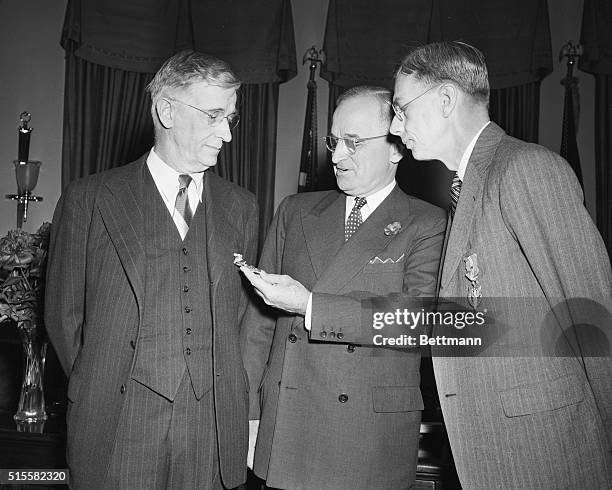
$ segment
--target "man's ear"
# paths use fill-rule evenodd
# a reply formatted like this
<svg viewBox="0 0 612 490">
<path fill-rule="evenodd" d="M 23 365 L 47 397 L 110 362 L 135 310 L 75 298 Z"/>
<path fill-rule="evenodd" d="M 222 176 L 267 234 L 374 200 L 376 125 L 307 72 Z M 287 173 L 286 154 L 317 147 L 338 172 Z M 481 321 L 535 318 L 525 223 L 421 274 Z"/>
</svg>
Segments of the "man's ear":
<svg viewBox="0 0 612 490">
<path fill-rule="evenodd" d="M 168 129 L 174 126 L 174 117 L 175 115 L 174 108 L 168 99 L 163 98 L 159 98 L 155 104 L 155 113 L 158 120 L 162 127 Z"/>
<path fill-rule="evenodd" d="M 389 154 L 389 161 L 394 164 L 397 164 L 403 159 L 404 155 L 402 150 L 400 144 L 394 142 L 390 145 Z"/>
<path fill-rule="evenodd" d="M 439 92 L 441 96 L 441 108 L 443 117 L 447 118 L 451 115 L 455 108 L 457 104 L 459 94 L 456 86 L 450 83 L 445 83 L 440 87 Z"/>
</svg>

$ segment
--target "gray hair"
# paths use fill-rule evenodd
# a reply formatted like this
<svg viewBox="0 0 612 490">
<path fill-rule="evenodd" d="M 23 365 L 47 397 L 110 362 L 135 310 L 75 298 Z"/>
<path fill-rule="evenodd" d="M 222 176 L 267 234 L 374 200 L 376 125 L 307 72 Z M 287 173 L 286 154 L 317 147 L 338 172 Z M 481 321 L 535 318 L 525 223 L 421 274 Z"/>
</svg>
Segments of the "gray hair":
<svg viewBox="0 0 612 490">
<path fill-rule="evenodd" d="M 370 86 L 363 85 L 350 88 L 344 92 L 337 98 L 336 107 L 346 100 L 363 96 L 368 96 L 374 98 L 379 102 L 380 116 L 380 121 L 389 128 L 393 118 L 393 112 L 391 107 L 392 99 L 392 92 L 384 87 Z"/>
<path fill-rule="evenodd" d="M 228 63 L 213 56 L 191 50 L 184 50 L 174 55 L 165 61 L 146 88 L 151 96 L 153 105 L 165 89 L 171 88 L 175 89 L 185 87 L 197 82 L 206 82 L 211 85 L 219 86 L 225 88 L 240 88 L 241 82 L 230 68 Z"/>
<path fill-rule="evenodd" d="M 457 85 L 464 93 L 468 94 L 476 101 L 488 105 L 490 89 L 487 69 L 483 53 L 475 47 L 460 41 L 453 41 L 449 42 L 440 42 L 427 44 L 416 48 L 403 59 L 395 75 L 396 79 L 400 75 L 414 75 L 416 79 L 429 84 L 451 82 Z"/>
</svg>

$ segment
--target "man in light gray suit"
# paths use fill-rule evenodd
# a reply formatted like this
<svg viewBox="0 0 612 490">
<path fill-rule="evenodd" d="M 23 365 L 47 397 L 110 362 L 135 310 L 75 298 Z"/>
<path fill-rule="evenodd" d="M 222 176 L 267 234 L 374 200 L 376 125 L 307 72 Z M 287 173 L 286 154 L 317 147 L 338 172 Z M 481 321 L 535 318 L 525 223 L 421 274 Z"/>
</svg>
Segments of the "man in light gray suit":
<svg viewBox="0 0 612 490">
<path fill-rule="evenodd" d="M 538 355 L 537 344 L 542 318 L 553 319 L 563 342 L 570 342 L 565 327 L 579 324 L 584 310 L 600 311 L 599 320 L 609 321 L 612 298 L 612 272 L 602 240 L 583 205 L 583 194 L 571 168 L 562 158 L 540 146 L 512 138 L 488 118 L 489 83 L 483 53 L 462 42 L 442 42 L 415 48 L 402 62 L 396 76 L 394 99 L 395 117 L 391 127 L 417 160 L 440 160 L 455 173 L 439 286 L 441 298 L 451 298 L 468 308 L 490 308 L 497 325 L 507 325 L 507 346 L 518 340 L 536 349 L 534 355 L 518 358 L 509 351 L 498 357 L 434 357 L 434 370 L 442 411 L 461 484 L 467 489 L 547 489 L 610 488 L 612 481 L 611 443 L 612 359 L 586 356 L 579 350 L 580 340 L 571 345 L 564 356 Z M 533 306 L 529 312 L 517 307 L 502 312 L 496 309 L 494 298 L 520 298 Z M 602 339 L 609 341 L 609 324 L 600 323 Z M 590 328 L 580 324 L 571 332 L 578 338 Z"/>
<path fill-rule="evenodd" d="M 239 81 L 225 62 L 192 50 L 178 53 L 164 63 L 149 86 L 155 133 L 155 147 L 135 162 L 70 183 L 58 203 L 53 222 L 49 262 L 45 319 L 50 337 L 69 380 L 67 454 L 73 485 L 78 488 L 225 488 L 238 486 L 246 479 L 248 385 L 240 353 L 239 330 L 248 297 L 233 263 L 232 251 L 242 252 L 248 260 L 255 260 L 258 211 L 253 195 L 211 173 L 222 145 L 232 140 L 231 131 L 237 121 L 236 104 Z"/>
</svg>

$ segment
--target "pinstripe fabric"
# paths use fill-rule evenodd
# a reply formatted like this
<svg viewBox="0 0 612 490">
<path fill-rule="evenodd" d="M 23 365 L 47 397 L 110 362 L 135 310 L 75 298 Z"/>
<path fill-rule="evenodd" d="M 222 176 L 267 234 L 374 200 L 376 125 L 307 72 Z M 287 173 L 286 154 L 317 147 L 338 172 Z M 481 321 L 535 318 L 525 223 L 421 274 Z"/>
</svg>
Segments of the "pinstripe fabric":
<svg viewBox="0 0 612 490">
<path fill-rule="evenodd" d="M 135 346 L 144 321 L 146 271 L 145 214 L 152 212 L 145 207 L 145 156 L 136 162 L 71 183 L 61 197 L 54 216 L 49 259 L 45 320 L 49 334 L 64 369 L 69 376 L 68 459 L 75 488 L 99 488 L 104 486 L 126 399 L 130 394 L 133 383 L 130 379 L 135 358 Z M 204 180 L 205 246 L 210 289 L 207 297 L 199 299 L 210 303 L 213 335 L 211 347 L 213 389 L 208 391 L 213 400 L 220 473 L 225 486 L 234 487 L 244 482 L 247 438 L 248 385 L 240 354 L 239 330 L 249 297 L 232 262 L 232 251 L 242 251 L 249 262 L 256 260 L 257 208 L 254 196 L 210 173 Z M 137 423 L 145 431 L 149 421 L 143 417 Z"/>
<path fill-rule="evenodd" d="M 492 122 L 480 136 L 468 165 L 454 219 L 447 233 L 439 292 L 441 297 L 462 298 L 465 305 L 468 291 L 464 258 L 476 253 L 483 299 L 479 307 L 487 310 L 488 298 L 500 297 L 538 299 L 542 307 L 540 318 L 529 316 L 517 306 L 499 314 L 491 308 L 497 323 L 510 326 L 506 343 L 532 345 L 539 340 L 539 321 L 554 307 L 559 321 L 580 323 L 571 302 L 554 304 L 566 298 L 589 298 L 609 308 L 612 303 L 612 271 L 602 241 L 582 203 L 582 195 L 571 168 L 558 156 L 541 147 L 510 138 Z M 612 365 L 609 358 L 550 357 L 452 358 L 434 357 L 434 368 L 443 414 L 462 487 L 469 489 L 544 489 L 609 488 L 612 483 L 611 445 L 606 433 L 611 435 Z"/>
<path fill-rule="evenodd" d="M 344 241 L 345 196 L 337 191 L 304 193 L 289 197 L 282 202 L 268 233 L 260 264 L 267 271 L 291 276 L 313 291 L 311 335 L 304 330 L 303 317 L 282 314 L 275 318 L 261 318 L 253 307 L 246 325 L 245 361 L 252 386 L 260 386 L 259 393 L 251 392 L 251 418 L 261 418 L 254 461 L 254 471 L 272 487 L 299 489 L 404 489 L 415 480 L 420 412 L 423 406 L 419 386 L 420 351 L 373 347 L 371 330 L 368 343 L 358 340 L 361 317 L 360 298 L 403 292 L 415 296 L 433 296 L 441 248 L 445 214 L 442 210 L 406 195 L 396 187 L 348 241 Z M 385 235 L 384 228 L 392 222 L 402 223 L 398 235 Z M 320 336 L 321 328 L 343 333 L 344 337 Z M 393 263 L 369 263 L 375 256 L 394 259 Z"/>
</svg>

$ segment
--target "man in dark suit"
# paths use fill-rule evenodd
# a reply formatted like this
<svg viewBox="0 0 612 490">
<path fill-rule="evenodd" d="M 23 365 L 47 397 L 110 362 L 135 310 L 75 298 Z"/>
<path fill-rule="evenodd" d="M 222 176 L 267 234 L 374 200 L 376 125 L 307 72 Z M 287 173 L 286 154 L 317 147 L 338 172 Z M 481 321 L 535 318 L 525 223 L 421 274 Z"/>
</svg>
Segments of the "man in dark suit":
<svg viewBox="0 0 612 490">
<path fill-rule="evenodd" d="M 54 217 L 50 251 L 45 319 L 50 338 L 68 377 L 68 460 L 74 485 L 79 488 L 222 488 L 240 485 L 246 478 L 248 384 L 240 353 L 239 329 L 248 298 L 233 264 L 232 250 L 255 260 L 258 209 L 253 195 L 206 170 L 215 165 L 222 143 L 231 141 L 231 130 L 237 121 L 236 100 L 240 83 L 225 61 L 189 50 L 167 59 L 150 84 L 151 110 L 155 128 L 155 147 L 136 162 L 71 183 L 60 199 Z"/>
<path fill-rule="evenodd" d="M 280 205 L 267 238 L 260 263 L 261 277 L 241 268 L 266 303 L 279 309 L 276 319 L 246 315 L 245 363 L 251 385 L 251 419 L 260 419 L 253 471 L 272 487 L 295 489 L 386 489 L 410 487 L 415 478 L 422 399 L 420 394 L 419 351 L 373 346 L 372 330 L 361 326 L 361 299 L 401 292 L 414 296 L 433 296 L 441 249 L 445 217 L 441 209 L 405 194 L 396 186 L 395 173 L 402 156 L 388 134 L 391 117 L 389 90 L 357 86 L 341 96 L 333 116 L 333 124 L 327 142 L 335 168 L 339 191 L 304 193 L 288 197 Z"/>
<path fill-rule="evenodd" d="M 440 160 L 455 174 L 439 284 L 440 298 L 450 298 L 469 309 L 488 311 L 503 337 L 496 357 L 442 357 L 434 355 L 433 364 L 441 406 L 461 484 L 467 489 L 611 488 L 612 364 L 608 353 L 602 358 L 584 351 L 594 335 L 609 343 L 612 296 L 612 275 L 604 244 L 583 204 L 583 195 L 572 169 L 561 157 L 538 145 L 526 143 L 506 135 L 488 116 L 489 83 L 484 57 L 476 48 L 461 42 L 443 42 L 418 47 L 403 60 L 396 76 L 391 132 L 399 136 L 417 160 Z M 555 354 L 554 338 L 562 346 L 563 356 Z M 528 356 L 513 355 L 526 349 Z"/>
</svg>

